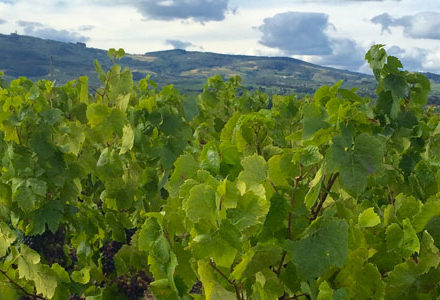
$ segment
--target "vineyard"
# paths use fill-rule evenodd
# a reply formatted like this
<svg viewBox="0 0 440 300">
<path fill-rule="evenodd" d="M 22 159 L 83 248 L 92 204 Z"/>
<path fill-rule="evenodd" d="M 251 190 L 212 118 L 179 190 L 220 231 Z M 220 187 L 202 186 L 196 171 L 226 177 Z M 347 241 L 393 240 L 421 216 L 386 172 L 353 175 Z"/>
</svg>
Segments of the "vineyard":
<svg viewBox="0 0 440 300">
<path fill-rule="evenodd" d="M 224 81 L 220 75 L 210 78 L 197 98 L 198 114 L 190 119 L 183 95 L 170 85 L 160 89 L 148 77 L 134 83 L 131 71 L 117 64 L 125 51 L 111 49 L 108 54 L 114 64 L 107 72 L 95 61 L 96 70 L 102 85 L 91 93 L 85 75 L 60 87 L 47 80 L 33 82 L 21 76 L 10 83 L 0 79 L 0 299 L 15 300 L 54 299 L 58 300 L 179 299 L 244 300 L 440 299 L 440 115 L 434 107 L 426 106 L 431 84 L 424 75 L 404 71 L 398 58 L 387 55 L 382 45 L 375 45 L 365 55 L 377 81 L 376 99 L 358 96 L 355 89 L 341 89 L 341 82 L 319 88 L 313 96 L 297 99 L 295 95 L 270 97 L 261 91 L 245 91 L 238 76 Z"/>
</svg>

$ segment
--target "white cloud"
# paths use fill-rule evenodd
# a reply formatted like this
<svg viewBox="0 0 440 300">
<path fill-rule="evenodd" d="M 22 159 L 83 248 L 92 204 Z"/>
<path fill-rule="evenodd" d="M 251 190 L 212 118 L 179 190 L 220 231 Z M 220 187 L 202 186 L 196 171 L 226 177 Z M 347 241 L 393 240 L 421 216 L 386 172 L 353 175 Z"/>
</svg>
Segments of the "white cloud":
<svg viewBox="0 0 440 300">
<path fill-rule="evenodd" d="M 387 31 L 391 33 L 390 27 L 403 27 L 403 31 L 406 36 L 411 38 L 420 39 L 440 39 L 440 12 L 422 12 L 414 15 L 408 15 L 398 18 L 393 18 L 389 13 L 384 13 L 373 18 L 370 20 L 374 23 L 382 25 L 382 32 Z"/>
</svg>

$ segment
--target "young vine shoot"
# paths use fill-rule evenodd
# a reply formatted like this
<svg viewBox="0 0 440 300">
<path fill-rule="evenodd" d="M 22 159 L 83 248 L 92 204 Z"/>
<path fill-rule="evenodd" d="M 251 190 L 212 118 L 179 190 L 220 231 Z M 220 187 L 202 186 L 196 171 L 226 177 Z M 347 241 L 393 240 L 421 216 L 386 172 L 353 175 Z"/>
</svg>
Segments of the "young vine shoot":
<svg viewBox="0 0 440 300">
<path fill-rule="evenodd" d="M 405 71 L 398 58 L 387 55 L 382 45 L 374 45 L 365 56 L 377 81 L 376 98 L 360 97 L 354 89 L 344 89 L 340 83 L 319 88 L 314 95 L 299 99 L 294 96 L 267 95 L 261 92 L 244 90 L 239 76 L 224 80 L 219 76 L 210 78 L 197 99 L 198 114 L 192 119 L 182 95 L 170 85 L 160 89 L 149 77 L 133 83 L 132 73 L 116 63 L 125 51 L 111 49 L 108 54 L 115 64 L 105 72 L 97 61 L 95 65 L 102 86 L 91 92 L 86 76 L 59 86 L 48 80 L 33 82 L 21 76 L 10 83 L 0 80 L 0 299 L 111 300 L 156 299 L 160 300 L 191 299 L 227 300 L 290 299 L 336 300 L 349 299 L 440 299 L 440 115 L 437 109 L 426 105 L 431 83 L 424 75 Z"/>
</svg>

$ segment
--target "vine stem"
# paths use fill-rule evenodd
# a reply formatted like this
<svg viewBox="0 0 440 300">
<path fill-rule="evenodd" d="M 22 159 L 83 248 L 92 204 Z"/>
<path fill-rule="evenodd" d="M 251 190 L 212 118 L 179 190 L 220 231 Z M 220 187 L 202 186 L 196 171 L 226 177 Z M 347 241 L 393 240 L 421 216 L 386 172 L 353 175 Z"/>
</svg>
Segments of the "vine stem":
<svg viewBox="0 0 440 300">
<path fill-rule="evenodd" d="M 0 269 L 0 273 L 4 275 L 11 284 L 15 286 L 20 290 L 27 296 L 31 297 L 34 299 L 40 299 L 45 300 L 47 299 L 43 297 L 35 294 L 30 293 L 23 288 L 25 287 L 23 287 L 16 282 L 10 277 L 9 276 L 6 272 Z"/>
<path fill-rule="evenodd" d="M 300 165 L 300 172 L 299 176 L 295 177 L 295 178 L 291 194 L 291 200 L 290 198 L 291 207 L 293 210 L 294 202 L 294 194 L 300 181 L 302 180 L 303 172 L 302 165 Z M 287 253 L 286 250 L 284 250 L 279 264 L 277 269 L 273 271 L 276 273 L 279 278 Z M 289 212 L 288 219 L 288 225 L 286 239 L 292 240 L 291 239 L 291 231 L 292 219 L 293 215 L 292 212 Z"/>
<path fill-rule="evenodd" d="M 390 186 L 388 184 L 387 188 L 388 186 L 388 192 L 391 204 L 393 204 L 394 206 L 395 200 L 393 195 L 393 191 L 392 191 Z"/>
<path fill-rule="evenodd" d="M 327 185 L 325 189 L 325 192 L 320 194 L 319 201 L 318 205 L 317 205 L 315 210 L 312 212 L 312 216 L 310 219 L 311 221 L 315 220 L 318 216 L 327 197 L 331 189 L 339 174 L 340 173 L 334 173 L 329 179 Z"/>
<path fill-rule="evenodd" d="M 240 294 L 240 290 L 235 281 L 229 279 L 215 264 L 211 259 L 209 262 L 209 263 L 212 268 L 222 277 L 233 287 L 238 300 L 242 300 L 243 299 Z"/>
<path fill-rule="evenodd" d="M 409 89 L 408 88 L 408 93 L 406 98 L 405 101 L 405 112 L 408 113 L 409 109 L 409 105 L 411 98 L 411 90 L 414 86 L 412 83 Z"/>
</svg>

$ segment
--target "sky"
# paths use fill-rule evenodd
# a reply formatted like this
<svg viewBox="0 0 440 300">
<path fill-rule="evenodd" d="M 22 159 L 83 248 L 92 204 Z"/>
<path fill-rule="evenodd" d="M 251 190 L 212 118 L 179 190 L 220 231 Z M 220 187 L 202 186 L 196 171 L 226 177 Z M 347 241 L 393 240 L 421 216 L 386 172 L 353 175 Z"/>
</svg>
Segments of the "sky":
<svg viewBox="0 0 440 300">
<path fill-rule="evenodd" d="M 87 46 L 101 49 L 122 48 L 129 53 L 136 54 L 176 48 L 192 51 L 204 51 L 220 53 L 266 56 L 287 56 L 326 66 L 366 73 L 370 71 L 364 59 L 365 52 L 374 44 L 385 44 L 388 54 L 397 56 L 408 70 L 440 73 L 440 0 L 272 0 L 266 1 L 248 0 L 45 0 L 0 0 L 0 33 L 6 34 L 15 33 L 67 42 L 85 42 Z"/>
</svg>

